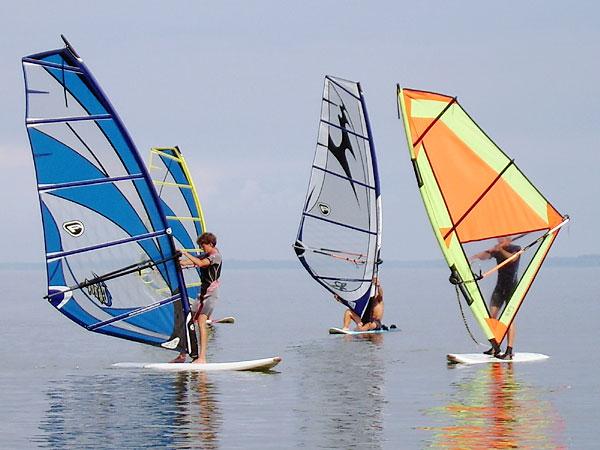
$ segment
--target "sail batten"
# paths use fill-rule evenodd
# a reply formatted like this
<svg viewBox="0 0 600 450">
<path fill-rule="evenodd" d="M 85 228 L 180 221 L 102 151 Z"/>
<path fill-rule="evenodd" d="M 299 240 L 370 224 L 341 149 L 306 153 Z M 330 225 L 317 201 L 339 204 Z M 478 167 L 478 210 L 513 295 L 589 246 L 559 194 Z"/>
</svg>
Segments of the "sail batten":
<svg viewBox="0 0 600 450">
<path fill-rule="evenodd" d="M 451 281 L 459 286 L 486 338 L 493 343 L 501 343 L 560 228 L 568 221 L 568 217 L 560 215 L 516 165 L 475 122 L 462 107 L 456 98 L 447 95 L 398 87 L 398 108 L 402 115 L 410 154 L 421 195 L 435 235 L 452 273 Z M 493 318 L 487 301 L 492 297 L 503 306 L 498 316 Z M 471 266 L 488 264 L 483 275 L 475 275 L 480 271 Z"/>
<path fill-rule="evenodd" d="M 362 91 L 358 83 L 326 75 L 324 85 L 316 148 L 306 197 L 295 242 L 293 248 L 302 265 L 313 278 L 344 304 L 362 316 L 374 292 L 373 277 L 377 274 L 381 240 L 381 204 L 376 160 L 374 146 Z"/>
<path fill-rule="evenodd" d="M 67 47 L 27 56 L 22 59 L 25 85 L 26 109 L 25 122 L 33 157 L 44 237 L 48 284 L 47 298 L 54 307 L 74 322 L 91 331 L 152 345 L 195 353 L 196 339 L 192 334 L 190 309 L 187 296 L 183 294 L 183 276 L 176 260 L 178 256 L 150 178 L 130 136 L 111 104 L 89 70 L 71 47 Z"/>
</svg>

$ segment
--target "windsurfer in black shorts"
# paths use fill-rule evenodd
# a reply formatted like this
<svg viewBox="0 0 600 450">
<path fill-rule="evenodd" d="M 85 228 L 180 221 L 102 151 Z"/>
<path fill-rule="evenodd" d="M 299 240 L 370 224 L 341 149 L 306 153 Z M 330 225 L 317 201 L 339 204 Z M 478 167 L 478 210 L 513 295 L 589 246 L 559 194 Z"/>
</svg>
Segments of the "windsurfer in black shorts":
<svg viewBox="0 0 600 450">
<path fill-rule="evenodd" d="M 200 337 L 200 352 L 194 363 L 206 363 L 206 354 L 208 334 L 206 321 L 211 317 L 215 304 L 219 296 L 219 280 L 221 272 L 222 258 L 220 253 L 216 246 L 217 242 L 217 237 L 212 233 L 206 232 L 198 237 L 197 242 L 204 252 L 197 257 L 195 257 L 182 250 L 182 257 L 180 261 L 181 268 L 192 267 L 199 267 L 201 274 L 201 289 L 198 297 L 198 301 L 191 305 L 193 315 L 193 319 L 199 331 Z M 171 362 L 185 362 L 187 354 L 183 352 Z"/>
<path fill-rule="evenodd" d="M 361 331 L 380 330 L 385 325 L 382 325 L 382 320 L 384 311 L 383 294 L 383 290 L 379 281 L 378 277 L 374 277 L 373 282 L 376 287 L 375 295 L 371 298 L 362 319 L 360 316 L 350 309 L 347 309 L 344 314 L 343 325 L 343 330 L 348 330 L 352 320 L 357 324 L 356 331 Z"/>
<path fill-rule="evenodd" d="M 496 319 L 500 310 L 511 296 L 517 286 L 518 276 L 519 256 L 518 256 L 498 269 L 497 281 L 490 300 L 490 317 Z M 492 248 L 471 257 L 473 259 L 487 260 L 493 257 L 498 265 L 500 264 L 521 250 L 521 247 L 513 244 L 511 239 L 506 237 L 498 238 L 498 244 Z M 508 330 L 508 340 L 506 352 L 502 354 L 498 353 L 493 347 L 483 353 L 493 355 L 497 358 L 502 359 L 512 359 L 513 355 L 513 347 L 515 335 L 515 326 L 513 322 Z"/>
</svg>

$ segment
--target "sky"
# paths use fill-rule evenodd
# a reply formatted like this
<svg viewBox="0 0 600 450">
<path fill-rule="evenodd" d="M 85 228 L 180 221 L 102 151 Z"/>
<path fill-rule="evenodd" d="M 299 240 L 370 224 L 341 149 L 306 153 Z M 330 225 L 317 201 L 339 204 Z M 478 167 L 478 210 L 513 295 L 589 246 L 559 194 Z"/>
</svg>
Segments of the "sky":
<svg viewBox="0 0 600 450">
<path fill-rule="evenodd" d="M 573 218 L 552 249 L 551 256 L 576 256 L 600 252 L 595 232 L 600 218 L 598 197 L 600 100 L 600 27 L 596 24 L 600 8 L 596 2 L 522 1 L 489 2 L 473 1 L 212 1 L 11 2 L 0 0 L 2 23 L 0 90 L 0 200 L 2 207 L 0 263 L 43 261 L 43 242 L 33 165 L 24 122 L 22 56 L 62 47 L 61 33 L 67 37 L 106 92 L 145 160 L 150 147 L 179 145 L 187 159 L 200 194 L 209 230 L 217 234 L 223 257 L 240 260 L 290 260 L 315 149 L 324 75 L 328 74 L 362 82 L 379 160 L 383 208 L 383 260 L 441 260 L 412 172 L 402 122 L 397 118 L 396 84 L 453 95 L 559 211 Z"/>
</svg>

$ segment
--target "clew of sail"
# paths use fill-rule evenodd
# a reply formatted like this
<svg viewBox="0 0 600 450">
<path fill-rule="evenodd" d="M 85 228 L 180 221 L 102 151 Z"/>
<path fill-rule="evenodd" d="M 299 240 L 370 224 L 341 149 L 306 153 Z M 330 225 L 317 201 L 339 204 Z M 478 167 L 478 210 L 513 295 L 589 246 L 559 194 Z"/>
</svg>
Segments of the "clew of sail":
<svg viewBox="0 0 600 450">
<path fill-rule="evenodd" d="M 67 47 L 28 56 L 22 59 L 25 83 L 26 105 L 26 126 L 33 156 L 45 243 L 49 302 L 63 314 L 88 330 L 161 347 L 196 353 L 196 342 L 182 275 L 177 259 L 178 255 L 152 183 L 141 159 L 127 131 L 107 98 L 82 60 L 63 37 Z"/>
<path fill-rule="evenodd" d="M 559 230 L 569 220 L 557 211 L 525 176 L 516 165 L 478 126 L 453 97 L 434 93 L 409 89 L 402 89 L 398 86 L 398 108 L 402 113 L 411 158 L 419 189 L 435 235 L 451 271 L 451 282 L 457 285 L 488 340 L 495 346 L 502 342 Z M 485 300 L 497 295 L 506 302 L 497 319 L 492 317 Z M 483 274 L 481 264 L 492 264 Z M 501 247 L 509 253 L 502 254 L 497 250 Z"/>
<path fill-rule="evenodd" d="M 379 181 L 375 151 L 363 93 L 359 83 L 326 76 L 324 87 L 317 145 L 307 193 L 294 249 L 300 261 L 309 274 L 329 291 L 339 296 L 340 301 L 362 317 L 370 299 L 374 294 L 373 277 L 377 274 L 381 242 L 381 203 Z"/>
<path fill-rule="evenodd" d="M 196 238 L 206 230 L 206 226 L 203 212 L 197 191 L 184 157 L 178 147 L 157 147 L 150 150 L 149 172 L 161 202 L 162 208 L 166 215 L 167 222 L 172 231 L 172 235 L 177 246 L 192 254 L 204 251 L 197 246 Z M 183 272 L 188 295 L 192 299 L 196 298 L 199 292 L 201 284 L 200 277 L 200 268 L 191 268 Z"/>
</svg>

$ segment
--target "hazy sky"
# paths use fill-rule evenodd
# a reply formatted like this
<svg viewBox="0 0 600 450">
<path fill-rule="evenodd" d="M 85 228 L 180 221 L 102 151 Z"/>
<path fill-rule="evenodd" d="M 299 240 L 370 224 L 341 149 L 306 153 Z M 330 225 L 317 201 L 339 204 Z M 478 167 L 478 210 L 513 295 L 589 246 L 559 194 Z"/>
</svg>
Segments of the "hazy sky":
<svg viewBox="0 0 600 450">
<path fill-rule="evenodd" d="M 217 234 L 225 257 L 239 259 L 294 259 L 291 244 L 295 238 L 315 147 L 324 74 L 362 81 L 380 164 L 383 205 L 383 258 L 407 260 L 441 258 L 416 187 L 401 122 L 397 119 L 395 84 L 458 96 L 463 106 L 561 212 L 571 214 L 574 222 L 561 234 L 550 255 L 559 257 L 600 252 L 596 231 L 599 217 L 600 31 L 598 2 L 528 1 L 417 1 L 197 1 L 3 2 L 1 7 L 2 23 L 0 89 L 0 198 L 2 209 L 0 261 L 42 261 L 43 245 L 33 165 L 24 124 L 24 101 L 21 56 L 61 47 L 60 33 L 65 34 L 96 77 L 123 120 L 145 160 L 149 147 L 179 145 L 187 159 L 200 192 L 209 229 Z"/>
</svg>

